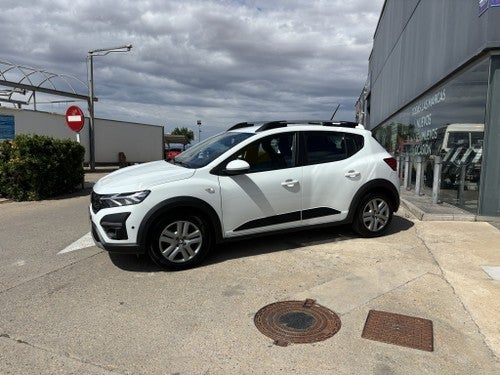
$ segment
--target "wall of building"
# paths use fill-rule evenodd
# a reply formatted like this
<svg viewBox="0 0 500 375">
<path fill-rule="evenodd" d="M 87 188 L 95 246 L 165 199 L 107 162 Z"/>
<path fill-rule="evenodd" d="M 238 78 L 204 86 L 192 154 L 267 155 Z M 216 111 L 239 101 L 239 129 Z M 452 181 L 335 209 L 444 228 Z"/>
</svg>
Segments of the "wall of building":
<svg viewBox="0 0 500 375">
<path fill-rule="evenodd" d="M 488 94 L 489 98 L 489 104 L 487 110 L 486 121 L 489 126 L 486 127 L 485 140 L 484 166 L 482 170 L 481 180 L 488 182 L 481 184 L 481 194 L 480 211 L 483 215 L 490 216 L 500 216 L 500 196 L 499 192 L 500 182 L 500 119 L 500 55 L 492 57 L 492 62 L 490 70 L 489 90 Z"/>
<path fill-rule="evenodd" d="M 500 34 L 497 29 L 500 22 L 500 7 L 493 7 L 480 14 L 478 0 L 386 0 L 374 38 L 373 50 L 369 62 L 369 70 L 371 95 L 369 128 L 375 127 L 404 106 L 432 87 L 467 62 L 490 48 L 500 47 Z"/>
<path fill-rule="evenodd" d="M 143 162 L 164 159 L 164 144 L 163 140 L 164 130 L 163 126 L 149 125 L 119 121 L 100 119 L 95 119 L 95 163 L 118 163 L 118 152 L 124 152 L 128 163 Z M 31 134 L 46 135 L 63 139 L 76 139 L 76 133 L 70 130 L 66 124 L 65 115 L 51 113 L 0 107 L 0 115 L 14 116 L 15 134 Z M 86 118 L 84 126 L 80 133 L 80 142 L 86 148 L 85 161 L 89 162 L 89 119 Z"/>
</svg>

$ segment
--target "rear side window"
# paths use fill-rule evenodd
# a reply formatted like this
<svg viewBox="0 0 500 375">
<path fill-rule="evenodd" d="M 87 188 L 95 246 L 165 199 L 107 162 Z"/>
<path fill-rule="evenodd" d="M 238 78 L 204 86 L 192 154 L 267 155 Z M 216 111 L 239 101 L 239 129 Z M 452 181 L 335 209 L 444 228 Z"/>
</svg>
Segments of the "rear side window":
<svg viewBox="0 0 500 375">
<path fill-rule="evenodd" d="M 319 131 L 315 132 L 305 132 L 305 164 L 308 165 L 332 162 L 346 159 L 358 152 L 364 145 L 364 137 L 357 134 L 338 132 L 324 132 Z"/>
</svg>

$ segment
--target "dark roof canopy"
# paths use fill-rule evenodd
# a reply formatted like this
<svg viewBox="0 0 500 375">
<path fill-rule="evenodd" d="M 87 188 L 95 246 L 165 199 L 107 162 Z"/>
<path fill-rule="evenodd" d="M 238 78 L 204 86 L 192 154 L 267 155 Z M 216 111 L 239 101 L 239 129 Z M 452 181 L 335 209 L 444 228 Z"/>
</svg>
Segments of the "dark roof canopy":
<svg viewBox="0 0 500 375">
<path fill-rule="evenodd" d="M 185 145 L 190 143 L 188 139 L 185 135 L 165 135 L 164 138 L 164 142 L 168 144 L 173 143 L 177 143 Z"/>
</svg>

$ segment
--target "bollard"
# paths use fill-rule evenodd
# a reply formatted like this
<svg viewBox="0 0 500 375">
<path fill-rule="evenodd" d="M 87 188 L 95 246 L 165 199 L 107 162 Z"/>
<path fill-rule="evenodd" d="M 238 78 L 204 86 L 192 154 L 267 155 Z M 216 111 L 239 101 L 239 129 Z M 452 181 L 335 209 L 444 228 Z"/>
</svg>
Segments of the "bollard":
<svg viewBox="0 0 500 375">
<path fill-rule="evenodd" d="M 409 154 L 405 154 L 404 165 L 404 182 L 403 187 L 405 190 L 409 190 L 410 176 L 410 171 L 409 173 L 410 167 L 410 158 Z"/>
<path fill-rule="evenodd" d="M 432 203 L 435 204 L 440 203 L 440 190 L 441 180 L 442 162 L 442 158 L 439 156 L 435 156 L 434 159 L 433 181 L 432 192 Z"/>
<path fill-rule="evenodd" d="M 118 155 L 118 160 L 119 168 L 123 168 L 127 166 L 126 155 L 125 156 L 124 152 L 119 152 Z"/>
<path fill-rule="evenodd" d="M 466 164 L 462 163 L 460 166 L 460 176 L 458 192 L 458 204 L 462 206 L 466 205 L 465 204 L 465 199 L 464 195 L 465 187 Z"/>
<path fill-rule="evenodd" d="M 417 156 L 416 159 L 416 172 L 415 191 L 415 195 L 420 196 L 421 194 L 422 181 L 423 177 L 422 170 L 422 156 Z"/>
</svg>

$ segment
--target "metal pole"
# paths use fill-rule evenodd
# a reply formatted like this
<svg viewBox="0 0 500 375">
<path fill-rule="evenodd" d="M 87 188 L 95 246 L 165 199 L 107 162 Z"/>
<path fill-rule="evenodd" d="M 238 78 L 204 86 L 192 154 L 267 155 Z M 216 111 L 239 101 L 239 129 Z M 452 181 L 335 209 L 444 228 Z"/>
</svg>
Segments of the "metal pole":
<svg viewBox="0 0 500 375">
<path fill-rule="evenodd" d="M 89 162 L 90 170 L 93 171 L 95 170 L 95 140 L 94 117 L 94 93 L 93 80 L 93 55 L 89 53 L 89 62 L 90 60 L 89 68 L 90 72 L 89 73 L 89 101 L 88 105 L 89 113 L 89 154 L 90 158 Z"/>
<path fill-rule="evenodd" d="M 421 195 L 422 177 L 423 177 L 422 170 L 422 156 L 417 156 L 416 159 L 416 172 L 415 191 L 415 195 L 419 196 Z"/>
<path fill-rule="evenodd" d="M 410 158 L 408 154 L 405 154 L 404 164 L 405 162 L 404 169 L 404 183 L 403 187 L 405 190 L 409 190 L 410 172 L 409 174 L 410 164 Z"/>
<path fill-rule="evenodd" d="M 89 111 L 89 140 L 90 168 L 92 171 L 95 170 L 95 129 L 94 106 L 94 101 L 95 103 L 94 94 L 93 65 L 93 56 L 104 56 L 110 53 L 115 52 L 128 52 L 132 48 L 131 44 L 121 46 L 109 48 L 105 48 L 88 51 L 89 65 L 89 101 L 88 105 Z"/>
<path fill-rule="evenodd" d="M 465 162 L 460 165 L 460 177 L 458 193 L 458 202 L 461 206 L 465 205 L 465 199 L 464 195 L 465 187 L 466 165 Z"/>
<path fill-rule="evenodd" d="M 435 156 L 434 159 L 433 181 L 432 192 L 432 203 L 435 204 L 440 203 L 440 191 L 441 181 L 442 161 L 442 157 L 440 156 Z"/>
</svg>

